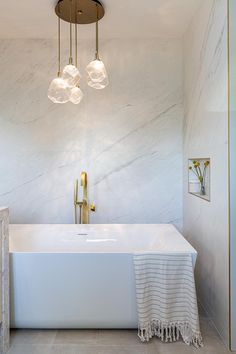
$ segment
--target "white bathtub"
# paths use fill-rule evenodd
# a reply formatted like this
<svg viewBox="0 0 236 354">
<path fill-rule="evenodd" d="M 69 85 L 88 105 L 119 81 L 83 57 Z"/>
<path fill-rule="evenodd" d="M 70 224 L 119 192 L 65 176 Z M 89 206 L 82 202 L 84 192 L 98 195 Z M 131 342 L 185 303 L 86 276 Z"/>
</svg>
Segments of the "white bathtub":
<svg viewBox="0 0 236 354">
<path fill-rule="evenodd" d="M 191 253 L 194 265 L 197 254 L 194 249 L 172 225 L 162 224 L 158 225 L 10 225 L 10 253 L 11 275 L 11 327 L 16 328 L 137 328 L 137 318 L 134 273 L 132 256 L 134 252 L 147 251 L 182 253 Z"/>
</svg>

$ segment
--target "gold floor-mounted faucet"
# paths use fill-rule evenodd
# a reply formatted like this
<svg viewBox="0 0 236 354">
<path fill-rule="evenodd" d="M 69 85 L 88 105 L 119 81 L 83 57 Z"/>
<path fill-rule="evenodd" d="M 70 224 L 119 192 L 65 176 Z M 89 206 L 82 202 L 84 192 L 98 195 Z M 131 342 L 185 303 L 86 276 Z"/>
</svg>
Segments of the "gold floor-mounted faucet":
<svg viewBox="0 0 236 354">
<path fill-rule="evenodd" d="M 77 178 L 75 182 L 74 193 L 74 220 L 76 225 L 78 223 L 77 212 L 77 206 L 79 206 L 79 224 L 89 224 L 89 215 L 90 211 L 96 212 L 96 207 L 94 203 L 90 205 L 88 201 L 87 180 L 87 174 L 86 172 L 82 172 L 80 177 L 81 181 L 81 185 L 83 188 L 83 197 L 82 201 L 78 201 L 78 180 Z"/>
</svg>

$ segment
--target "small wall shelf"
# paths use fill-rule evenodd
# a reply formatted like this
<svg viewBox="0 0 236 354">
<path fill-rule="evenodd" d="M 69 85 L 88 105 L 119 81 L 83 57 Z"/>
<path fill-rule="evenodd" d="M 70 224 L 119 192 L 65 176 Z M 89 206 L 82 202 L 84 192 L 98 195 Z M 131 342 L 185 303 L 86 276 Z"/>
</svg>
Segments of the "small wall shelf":
<svg viewBox="0 0 236 354">
<path fill-rule="evenodd" d="M 188 192 L 191 194 L 203 199 L 207 201 L 210 201 L 210 167 L 211 165 L 210 158 L 190 158 L 188 161 Z"/>
</svg>

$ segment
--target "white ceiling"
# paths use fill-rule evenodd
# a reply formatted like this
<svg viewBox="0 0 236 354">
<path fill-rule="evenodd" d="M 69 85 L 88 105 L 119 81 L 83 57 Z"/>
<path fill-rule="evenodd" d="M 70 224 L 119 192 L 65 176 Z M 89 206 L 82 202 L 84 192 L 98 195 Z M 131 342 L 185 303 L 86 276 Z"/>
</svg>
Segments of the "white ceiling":
<svg viewBox="0 0 236 354">
<path fill-rule="evenodd" d="M 186 30 L 194 13 L 197 9 L 203 0 L 148 0 L 144 1 L 138 0 L 104 0 L 103 2 L 106 12 L 105 16 L 101 21 L 100 29 L 102 36 L 106 38 L 129 37 L 133 38 L 162 37 L 181 37 Z M 56 1 L 52 0 L 0 0 L 0 38 L 52 38 L 56 36 L 57 23 L 54 8 Z M 91 36 L 91 25 L 84 25 L 79 27 L 80 36 L 87 38 Z"/>
</svg>

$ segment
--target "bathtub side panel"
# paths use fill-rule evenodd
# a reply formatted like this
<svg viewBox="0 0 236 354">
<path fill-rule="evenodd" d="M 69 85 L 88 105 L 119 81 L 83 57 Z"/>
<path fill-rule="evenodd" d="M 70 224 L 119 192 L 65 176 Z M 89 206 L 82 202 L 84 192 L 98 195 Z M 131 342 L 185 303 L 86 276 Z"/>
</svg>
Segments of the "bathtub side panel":
<svg viewBox="0 0 236 354">
<path fill-rule="evenodd" d="M 137 317 L 133 263 L 132 254 L 77 254 L 17 253 L 12 253 L 11 258 L 11 324 L 12 328 L 137 328 Z"/>
</svg>

